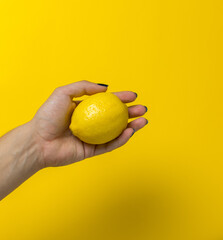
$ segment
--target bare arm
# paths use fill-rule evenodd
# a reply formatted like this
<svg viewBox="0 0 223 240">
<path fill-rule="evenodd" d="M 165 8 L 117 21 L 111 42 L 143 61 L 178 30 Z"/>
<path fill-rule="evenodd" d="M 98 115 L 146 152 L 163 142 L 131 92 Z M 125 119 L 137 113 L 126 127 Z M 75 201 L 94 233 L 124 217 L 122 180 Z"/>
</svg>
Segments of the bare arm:
<svg viewBox="0 0 223 240">
<path fill-rule="evenodd" d="M 35 141 L 33 127 L 31 121 L 29 123 L 22 125 L 9 132 L 0 139 L 0 200 L 2 199 L 27 179 L 39 170 L 41 169 L 41 165 L 40 158 L 41 153 L 40 149 L 38 145 Z"/>
<path fill-rule="evenodd" d="M 29 122 L 12 130 L 0 138 L 0 200 L 2 199 L 15 189 L 36 172 L 46 167 L 53 167 L 67 165 L 91 157 L 111 151 L 125 144 L 134 132 L 142 128 L 147 124 L 147 120 L 141 117 L 130 122 L 127 127 L 118 138 L 108 143 L 100 145 L 96 145 L 86 144 L 73 135 L 69 127 L 72 114 L 78 103 L 72 100 L 75 97 L 79 97 L 83 95 L 91 95 L 100 92 L 105 92 L 107 88 L 91 82 L 85 81 L 80 81 L 56 89 L 43 105 L 37 112 L 33 119 Z M 145 106 L 141 105 L 129 106 L 129 118 L 142 116 L 146 111 Z M 134 101 L 136 97 L 135 92 L 126 91 L 114 93 L 125 103 Z"/>
</svg>

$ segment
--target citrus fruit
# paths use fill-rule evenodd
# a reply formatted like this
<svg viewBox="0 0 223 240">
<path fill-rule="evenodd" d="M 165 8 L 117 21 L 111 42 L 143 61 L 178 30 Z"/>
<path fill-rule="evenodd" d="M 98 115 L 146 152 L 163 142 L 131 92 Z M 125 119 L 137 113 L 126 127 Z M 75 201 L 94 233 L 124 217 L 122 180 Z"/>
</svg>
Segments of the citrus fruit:
<svg viewBox="0 0 223 240">
<path fill-rule="evenodd" d="M 71 120 L 70 128 L 74 135 L 84 142 L 91 144 L 102 144 L 110 141 L 114 139 L 119 136 L 126 127 L 128 122 L 128 108 L 117 96 L 112 93 L 106 92 L 108 93 L 98 93 L 91 96 L 79 103 L 79 104 L 74 111 Z"/>
</svg>

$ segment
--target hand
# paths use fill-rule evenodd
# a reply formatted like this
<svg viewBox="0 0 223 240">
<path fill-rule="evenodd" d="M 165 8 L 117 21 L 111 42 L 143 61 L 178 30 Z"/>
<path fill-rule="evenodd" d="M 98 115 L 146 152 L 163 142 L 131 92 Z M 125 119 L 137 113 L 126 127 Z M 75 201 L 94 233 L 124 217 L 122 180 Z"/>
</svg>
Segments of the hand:
<svg viewBox="0 0 223 240">
<path fill-rule="evenodd" d="M 136 119 L 128 124 L 126 129 L 122 133 L 122 134 L 115 139 L 105 144 L 97 145 L 88 144 L 83 142 L 73 135 L 69 128 L 72 114 L 79 102 L 72 99 L 75 97 L 79 97 L 83 95 L 90 95 L 106 91 L 107 87 L 103 86 L 84 80 L 57 88 L 37 112 L 33 119 L 31 121 L 34 125 L 36 140 L 41 147 L 41 163 L 43 168 L 46 167 L 61 166 L 66 165 L 91 157 L 111 151 L 125 144 L 134 132 L 142 128 L 147 124 L 147 120 L 143 117 Z M 137 97 L 134 92 L 126 91 L 121 92 L 115 92 L 114 94 L 119 97 L 122 102 L 125 103 L 133 102 Z M 146 107 L 141 105 L 136 105 L 128 107 L 129 113 L 129 118 L 142 116 L 146 111 Z"/>
</svg>

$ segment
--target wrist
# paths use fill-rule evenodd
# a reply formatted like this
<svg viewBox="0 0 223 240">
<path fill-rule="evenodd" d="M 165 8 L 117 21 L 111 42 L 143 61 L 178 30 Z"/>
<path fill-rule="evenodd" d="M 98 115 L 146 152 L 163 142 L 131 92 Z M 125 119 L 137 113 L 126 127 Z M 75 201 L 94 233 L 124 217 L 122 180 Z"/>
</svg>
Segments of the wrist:
<svg viewBox="0 0 223 240">
<path fill-rule="evenodd" d="M 36 131 L 34 122 L 32 120 L 28 122 L 21 126 L 24 129 L 20 129 L 22 130 L 25 137 L 24 138 L 26 146 L 26 153 L 27 159 L 29 159 L 31 165 L 32 171 L 36 172 L 44 168 L 42 153 L 43 153 L 42 148 L 41 142 L 39 140 L 37 134 L 36 136 Z"/>
<path fill-rule="evenodd" d="M 38 123 L 37 123 L 35 118 L 32 119 L 32 120 L 27 123 L 27 128 L 30 129 L 29 131 L 32 138 L 33 145 L 35 149 L 36 154 L 36 163 L 39 169 L 40 170 L 47 167 L 46 164 L 46 159 L 47 157 L 45 152 L 46 152 L 47 141 L 41 136 L 38 130 L 39 130 Z"/>
</svg>

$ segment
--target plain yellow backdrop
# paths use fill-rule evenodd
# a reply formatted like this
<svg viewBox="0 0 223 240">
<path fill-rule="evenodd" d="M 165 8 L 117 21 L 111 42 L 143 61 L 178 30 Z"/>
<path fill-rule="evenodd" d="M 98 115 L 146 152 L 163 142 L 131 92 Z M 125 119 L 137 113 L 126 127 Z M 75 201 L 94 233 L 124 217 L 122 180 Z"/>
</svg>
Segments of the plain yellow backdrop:
<svg viewBox="0 0 223 240">
<path fill-rule="evenodd" d="M 222 49 L 223 5 L 221 0 L 190 0 L 184 1 L 166 0 L 116 0 L 110 1 L 92 0 L 48 0 L 30 1 L 0 0 L 0 135 L 30 120 L 39 108 L 56 87 L 84 79 L 91 81 L 109 84 L 108 91 L 132 90 L 138 93 L 138 99 L 132 104 L 145 104 L 148 108 L 148 112 L 145 116 L 150 122 L 143 130 L 136 133 L 124 147 L 105 155 L 96 157 L 65 167 L 44 169 L 23 184 L 0 203 L 0 239 L 5 240 L 47 240 L 52 239 L 77 240 L 111 240 L 115 239 L 138 240 L 193 240 L 206 239 L 217 240 L 223 238 L 223 164 L 222 141 L 223 130 L 222 85 L 223 76 L 222 71 Z"/>
</svg>

